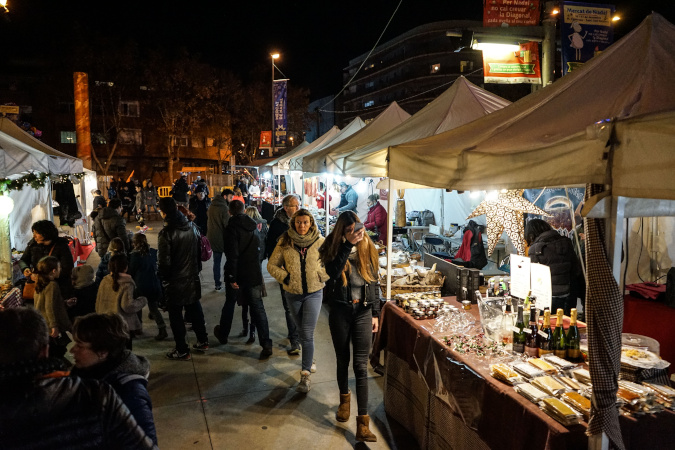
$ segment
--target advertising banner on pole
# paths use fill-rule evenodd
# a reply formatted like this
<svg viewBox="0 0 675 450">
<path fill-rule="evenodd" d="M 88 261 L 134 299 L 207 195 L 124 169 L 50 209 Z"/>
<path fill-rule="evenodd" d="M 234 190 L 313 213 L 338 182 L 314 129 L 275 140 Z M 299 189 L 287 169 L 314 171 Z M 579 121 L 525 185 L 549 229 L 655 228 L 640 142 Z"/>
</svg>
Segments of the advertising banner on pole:
<svg viewBox="0 0 675 450">
<path fill-rule="evenodd" d="M 613 18 L 615 9 L 614 5 L 593 4 L 569 2 L 563 2 L 561 18 L 561 43 L 563 75 L 582 66 L 586 62 L 613 43 Z"/>
<path fill-rule="evenodd" d="M 540 61 L 538 43 L 534 42 L 527 42 L 520 45 L 514 49 L 509 49 L 510 46 L 495 45 L 488 48 L 483 49 L 484 83 L 492 83 L 511 84 L 518 83 L 541 84 L 541 76 Z"/>
<path fill-rule="evenodd" d="M 540 11 L 539 4 L 539 0 L 484 0 L 484 8 L 483 27 L 490 27 L 515 26 L 532 26 L 539 25 Z"/>
<path fill-rule="evenodd" d="M 287 79 L 281 80 L 274 80 L 274 87 L 273 91 L 274 95 L 274 126 L 273 135 L 275 148 L 286 147 L 287 131 Z"/>
<path fill-rule="evenodd" d="M 259 148 L 271 148 L 272 138 L 272 132 L 270 131 L 261 131 L 260 138 Z"/>
</svg>

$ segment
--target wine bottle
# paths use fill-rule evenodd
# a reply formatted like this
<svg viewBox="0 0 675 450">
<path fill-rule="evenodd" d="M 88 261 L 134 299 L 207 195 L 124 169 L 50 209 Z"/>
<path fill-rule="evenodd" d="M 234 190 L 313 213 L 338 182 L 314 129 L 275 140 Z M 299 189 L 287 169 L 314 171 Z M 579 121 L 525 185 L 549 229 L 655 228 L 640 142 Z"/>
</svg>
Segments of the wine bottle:
<svg viewBox="0 0 675 450">
<path fill-rule="evenodd" d="M 567 357 L 569 361 L 576 362 L 581 361 L 580 342 L 580 337 L 579 330 L 577 324 L 577 309 L 572 307 L 571 312 L 571 319 L 566 338 Z"/>
<path fill-rule="evenodd" d="M 563 309 L 559 308 L 556 313 L 557 317 L 555 329 L 553 333 L 553 351 L 555 355 L 561 358 L 566 358 L 567 354 L 566 343 L 566 337 L 563 328 Z"/>
<path fill-rule="evenodd" d="M 507 301 L 505 310 L 502 317 L 500 329 L 502 338 L 502 343 L 505 344 L 512 343 L 512 329 L 514 325 L 513 315 L 511 311 L 511 302 Z"/>
<path fill-rule="evenodd" d="M 513 351 L 517 353 L 522 353 L 525 351 L 526 333 L 523 331 L 525 327 L 523 316 L 523 309 L 522 305 L 519 305 L 518 308 L 517 320 L 513 329 Z"/>
<path fill-rule="evenodd" d="M 536 309 L 533 305 L 530 309 L 530 317 L 528 327 L 523 330 L 526 334 L 525 347 L 525 352 L 528 356 L 533 357 L 538 357 L 538 324 L 536 320 Z"/>
<path fill-rule="evenodd" d="M 550 325 L 550 312 L 547 308 L 544 312 L 544 317 L 542 327 L 542 329 L 538 331 L 537 335 L 538 353 L 540 357 L 544 354 L 551 353 L 553 352 L 552 345 L 552 331 Z"/>
</svg>

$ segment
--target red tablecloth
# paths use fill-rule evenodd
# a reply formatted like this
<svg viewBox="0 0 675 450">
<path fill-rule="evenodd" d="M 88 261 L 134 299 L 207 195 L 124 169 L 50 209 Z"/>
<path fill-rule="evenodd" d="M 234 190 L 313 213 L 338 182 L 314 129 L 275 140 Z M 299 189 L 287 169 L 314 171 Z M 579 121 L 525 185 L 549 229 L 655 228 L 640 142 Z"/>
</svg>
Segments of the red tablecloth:
<svg viewBox="0 0 675 450">
<path fill-rule="evenodd" d="M 671 363 L 669 369 L 669 374 L 675 373 L 675 331 L 673 331 L 673 325 L 675 322 L 675 308 L 669 307 L 662 303 L 638 298 L 627 294 L 624 298 L 624 315 L 623 332 L 637 334 L 649 337 L 658 341 L 660 345 L 660 356 L 665 360 Z"/>
</svg>

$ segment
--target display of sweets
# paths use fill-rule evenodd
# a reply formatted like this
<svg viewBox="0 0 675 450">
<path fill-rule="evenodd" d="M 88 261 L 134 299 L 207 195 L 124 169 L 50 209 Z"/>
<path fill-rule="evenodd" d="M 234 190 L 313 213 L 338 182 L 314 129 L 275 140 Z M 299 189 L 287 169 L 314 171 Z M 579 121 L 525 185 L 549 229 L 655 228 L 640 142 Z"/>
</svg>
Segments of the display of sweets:
<svg viewBox="0 0 675 450">
<path fill-rule="evenodd" d="M 415 302 L 415 303 L 421 300 L 439 299 L 441 298 L 441 294 L 440 290 L 430 290 L 430 291 L 395 294 L 394 299 L 397 305 L 402 308 L 408 313 L 410 308 L 411 303 Z"/>
</svg>

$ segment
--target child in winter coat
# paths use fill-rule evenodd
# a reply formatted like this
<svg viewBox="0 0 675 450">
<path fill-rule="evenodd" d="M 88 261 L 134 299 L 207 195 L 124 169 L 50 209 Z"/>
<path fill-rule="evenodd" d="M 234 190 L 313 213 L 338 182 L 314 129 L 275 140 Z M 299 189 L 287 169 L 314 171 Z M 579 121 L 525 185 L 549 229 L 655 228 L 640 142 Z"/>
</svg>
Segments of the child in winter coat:
<svg viewBox="0 0 675 450">
<path fill-rule="evenodd" d="M 106 253 L 101 259 L 98 267 L 96 273 L 96 285 L 100 285 L 102 280 L 109 272 L 108 266 L 109 262 L 113 255 L 119 253 L 126 254 L 126 251 L 124 243 L 119 237 L 116 237 L 111 240 Z"/>
<path fill-rule="evenodd" d="M 66 352 L 66 346 L 70 341 L 65 332 L 72 330 L 72 325 L 67 312 L 67 305 L 75 305 L 76 299 L 72 298 L 64 301 L 58 284 L 55 280 L 60 276 L 61 270 L 59 259 L 54 256 L 46 256 L 39 260 L 36 272 L 37 278 L 34 301 L 35 308 L 45 319 L 50 330 L 50 337 L 49 356 L 62 358 Z"/>
<path fill-rule="evenodd" d="M 77 301 L 74 307 L 70 308 L 68 312 L 72 322 L 77 317 L 86 315 L 95 311 L 95 307 L 97 292 L 97 287 L 95 280 L 94 267 L 87 265 L 83 265 L 74 267 L 71 276 L 73 287 L 73 293 Z"/>
<path fill-rule="evenodd" d="M 158 303 L 161 299 L 162 295 L 162 288 L 157 273 L 158 268 L 157 255 L 157 250 L 149 247 L 146 236 L 141 233 L 136 233 L 132 240 L 132 250 L 129 256 L 129 273 L 136 284 L 137 290 L 137 294 L 147 297 L 150 314 L 155 321 L 159 331 L 155 339 L 159 341 L 168 337 L 165 322 L 158 307 Z"/>
<path fill-rule="evenodd" d="M 135 284 L 131 276 L 126 273 L 128 268 L 128 263 L 126 255 L 122 253 L 117 253 L 110 258 L 109 267 L 110 273 L 104 277 L 99 288 L 96 301 L 96 314 L 120 314 L 127 323 L 130 330 L 141 330 L 142 325 L 136 313 L 146 305 L 147 301 L 145 297 L 135 297 Z"/>
</svg>

